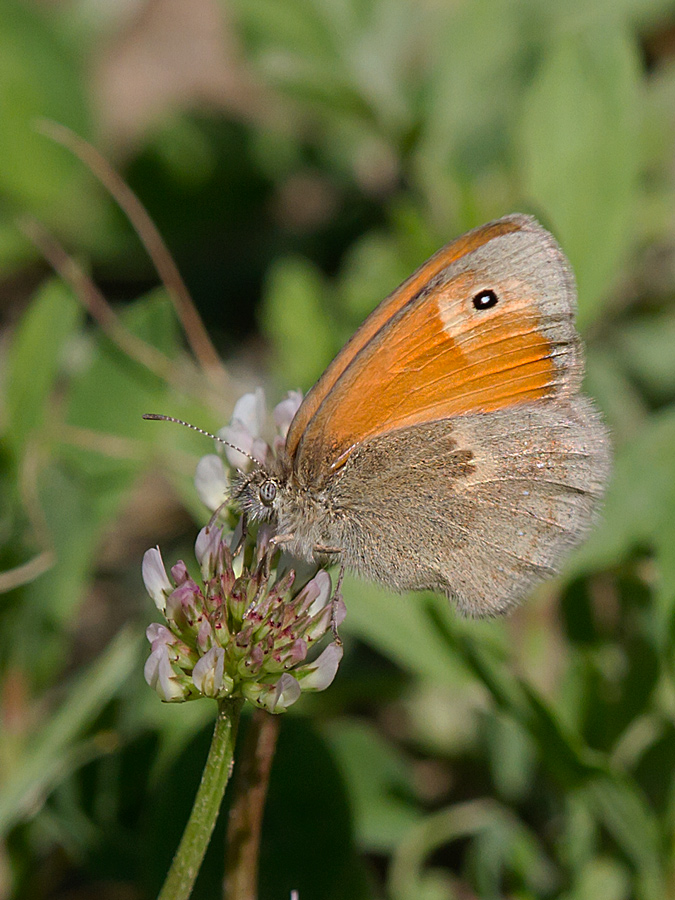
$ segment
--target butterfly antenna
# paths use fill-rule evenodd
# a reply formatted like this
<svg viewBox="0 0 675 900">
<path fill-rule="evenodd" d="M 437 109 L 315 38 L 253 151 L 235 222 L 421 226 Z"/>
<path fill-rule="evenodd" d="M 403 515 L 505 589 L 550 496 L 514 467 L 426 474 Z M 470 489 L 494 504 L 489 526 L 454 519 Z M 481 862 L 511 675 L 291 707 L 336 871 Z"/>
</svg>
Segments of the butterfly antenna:
<svg viewBox="0 0 675 900">
<path fill-rule="evenodd" d="M 142 418 L 145 420 L 166 421 L 175 423 L 181 425 L 199 433 L 235 450 L 243 455 L 253 462 L 256 467 L 262 468 L 260 461 L 239 447 L 214 434 L 181 419 L 166 415 L 158 414 L 143 414 Z"/>
</svg>

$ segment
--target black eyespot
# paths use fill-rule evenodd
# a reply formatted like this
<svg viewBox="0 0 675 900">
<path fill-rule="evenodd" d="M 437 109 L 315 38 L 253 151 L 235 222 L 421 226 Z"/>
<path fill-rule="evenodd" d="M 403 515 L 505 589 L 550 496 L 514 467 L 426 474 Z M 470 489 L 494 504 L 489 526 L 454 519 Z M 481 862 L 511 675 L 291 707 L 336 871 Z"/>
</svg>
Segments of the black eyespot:
<svg viewBox="0 0 675 900">
<path fill-rule="evenodd" d="M 262 503 L 266 506 L 271 506 L 273 503 L 277 495 L 277 484 L 272 480 L 268 479 L 261 484 L 259 490 L 259 496 Z"/>
<path fill-rule="evenodd" d="M 480 311 L 489 309 L 497 304 L 499 298 L 494 290 L 490 289 L 486 289 L 477 293 L 473 298 L 472 302 L 475 309 Z"/>
</svg>

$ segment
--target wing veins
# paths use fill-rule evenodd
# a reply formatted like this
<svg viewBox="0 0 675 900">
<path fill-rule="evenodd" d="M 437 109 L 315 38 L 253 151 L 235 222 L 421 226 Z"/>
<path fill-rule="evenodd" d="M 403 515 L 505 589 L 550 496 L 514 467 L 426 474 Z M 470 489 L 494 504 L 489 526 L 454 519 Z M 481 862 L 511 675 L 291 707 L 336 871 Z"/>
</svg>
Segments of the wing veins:
<svg viewBox="0 0 675 900">
<path fill-rule="evenodd" d="M 557 574 L 557 570 L 547 565 L 540 564 L 526 558 L 493 542 L 481 537 L 480 539 L 482 544 L 524 564 L 528 567 L 548 574 L 552 576 Z M 452 527 L 461 532 L 470 536 L 475 533 L 470 529 L 460 525 L 456 522 L 452 522 Z"/>
</svg>

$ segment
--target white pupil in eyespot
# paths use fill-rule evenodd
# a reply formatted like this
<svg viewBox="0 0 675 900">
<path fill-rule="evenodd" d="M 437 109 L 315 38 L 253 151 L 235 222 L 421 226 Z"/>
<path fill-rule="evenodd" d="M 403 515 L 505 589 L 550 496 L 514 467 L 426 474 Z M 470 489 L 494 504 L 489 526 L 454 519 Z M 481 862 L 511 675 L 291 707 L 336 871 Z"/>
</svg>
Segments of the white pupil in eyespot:
<svg viewBox="0 0 675 900">
<path fill-rule="evenodd" d="M 498 297 L 495 291 L 491 289 L 487 289 L 479 292 L 473 297 L 473 305 L 476 310 L 482 310 L 489 309 L 498 303 Z"/>
<path fill-rule="evenodd" d="M 259 496 L 264 505 L 271 505 L 276 497 L 277 493 L 277 487 L 274 481 L 269 480 L 262 483 L 259 490 Z"/>
</svg>

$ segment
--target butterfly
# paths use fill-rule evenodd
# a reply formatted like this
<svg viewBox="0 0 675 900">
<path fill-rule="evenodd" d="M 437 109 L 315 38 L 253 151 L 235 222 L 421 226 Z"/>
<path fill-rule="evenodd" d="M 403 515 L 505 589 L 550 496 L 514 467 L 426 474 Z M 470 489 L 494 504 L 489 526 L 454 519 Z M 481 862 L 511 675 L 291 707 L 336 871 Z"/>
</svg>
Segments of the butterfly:
<svg viewBox="0 0 675 900">
<path fill-rule="evenodd" d="M 438 251 L 371 313 L 305 397 L 292 422 L 283 449 L 272 461 L 236 475 L 232 496 L 250 520 L 273 523 L 277 542 L 295 557 L 318 562 L 330 560 L 396 591 L 429 590 L 447 594 L 466 615 L 483 616 L 501 613 L 516 605 L 536 583 L 555 575 L 566 555 L 583 540 L 594 520 L 611 469 L 608 434 L 591 401 L 580 393 L 584 368 L 582 346 L 574 324 L 576 294 L 572 270 L 557 242 L 535 219 L 516 213 L 472 230 Z"/>
</svg>

